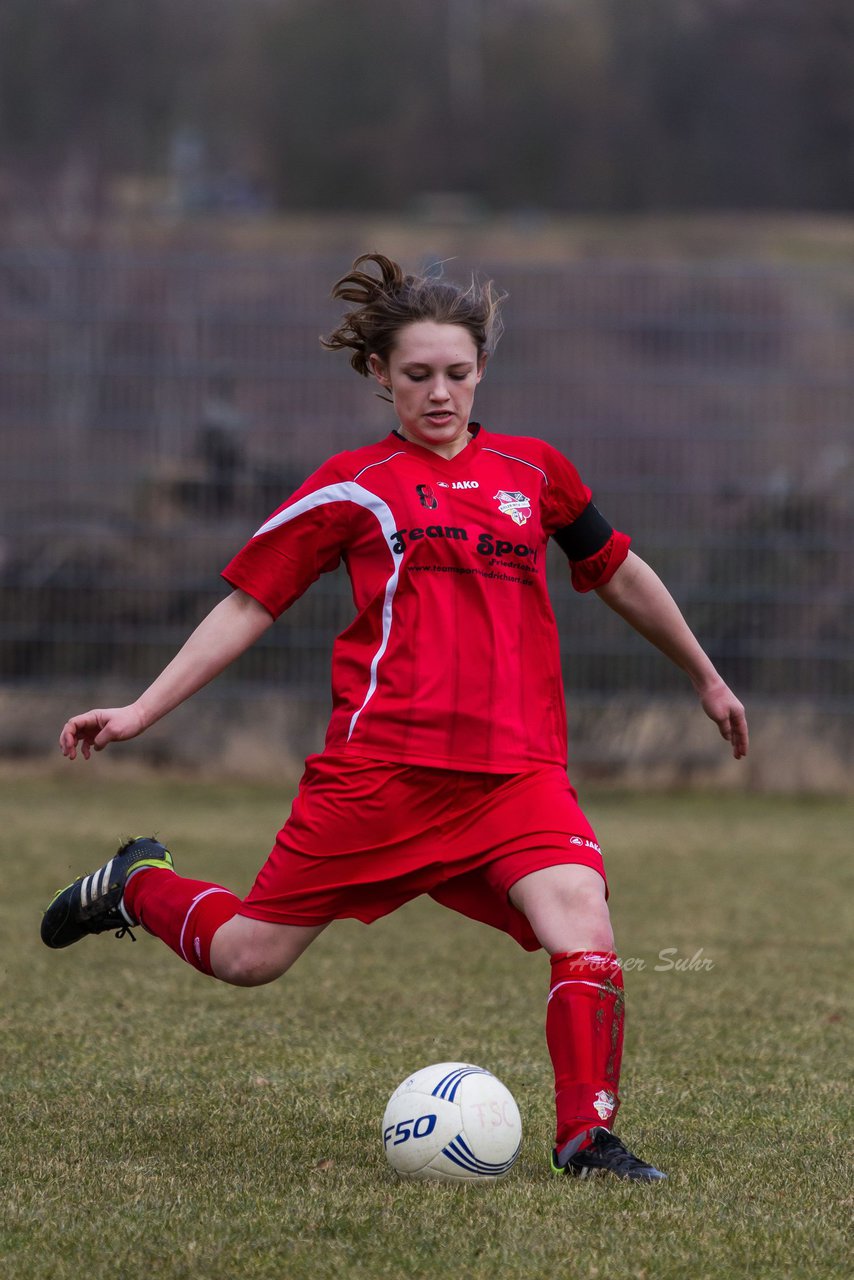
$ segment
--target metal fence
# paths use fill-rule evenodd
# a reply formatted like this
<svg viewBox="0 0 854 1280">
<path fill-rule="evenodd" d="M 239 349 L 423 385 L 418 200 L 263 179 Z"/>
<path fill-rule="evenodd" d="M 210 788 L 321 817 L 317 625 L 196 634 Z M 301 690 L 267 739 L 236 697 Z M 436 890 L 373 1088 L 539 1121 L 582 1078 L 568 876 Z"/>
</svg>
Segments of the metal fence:
<svg viewBox="0 0 854 1280">
<path fill-rule="evenodd" d="M 150 677 L 167 661 L 197 619 L 223 593 L 217 572 L 271 510 L 327 455 L 381 437 L 393 424 L 390 411 L 340 357 L 323 351 L 316 339 L 338 318 L 328 288 L 349 262 L 328 257 L 43 251 L 0 252 L 0 669 L 4 683 L 49 682 L 86 674 Z M 776 699 L 797 695 L 838 711 L 854 710 L 852 539 L 854 503 L 854 271 L 735 265 L 642 265 L 607 261 L 541 268 L 483 261 L 475 265 L 509 292 L 506 334 L 478 395 L 477 416 L 495 431 L 544 436 L 573 458 L 611 522 L 633 534 L 636 549 L 660 571 L 723 673 L 745 694 Z M 553 597 L 565 645 L 567 687 L 590 694 L 666 692 L 681 683 L 680 676 L 595 600 L 574 596 L 556 562 Z M 332 639 L 351 614 L 347 578 L 338 573 L 320 581 L 226 678 L 248 690 L 276 685 L 313 695 L 326 689 Z"/>
</svg>

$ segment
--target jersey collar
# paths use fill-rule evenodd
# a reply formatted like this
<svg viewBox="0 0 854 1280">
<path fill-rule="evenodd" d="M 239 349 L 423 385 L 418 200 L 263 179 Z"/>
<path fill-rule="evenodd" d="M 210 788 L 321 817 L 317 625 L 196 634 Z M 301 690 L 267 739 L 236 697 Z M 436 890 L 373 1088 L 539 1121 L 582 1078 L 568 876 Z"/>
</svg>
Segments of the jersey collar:
<svg viewBox="0 0 854 1280">
<path fill-rule="evenodd" d="M 449 459 L 423 446 L 409 440 L 395 428 L 390 434 L 390 439 L 412 456 L 424 461 L 428 461 L 440 469 L 456 469 L 460 466 L 468 465 L 480 451 L 486 440 L 487 433 L 479 422 L 469 422 L 468 429 L 472 434 L 472 439 L 453 458 Z"/>
</svg>

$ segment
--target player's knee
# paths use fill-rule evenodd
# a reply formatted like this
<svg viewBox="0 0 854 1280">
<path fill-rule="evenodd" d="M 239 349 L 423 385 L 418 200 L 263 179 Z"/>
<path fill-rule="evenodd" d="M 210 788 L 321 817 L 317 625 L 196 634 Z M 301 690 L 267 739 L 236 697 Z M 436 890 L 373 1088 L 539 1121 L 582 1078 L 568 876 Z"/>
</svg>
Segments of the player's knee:
<svg viewBox="0 0 854 1280">
<path fill-rule="evenodd" d="M 274 924 L 238 914 L 218 930 L 212 942 L 210 957 L 212 971 L 217 978 L 233 985 L 242 986 L 260 986 L 271 982 L 285 973 L 326 925 L 303 927 Z"/>
<path fill-rule="evenodd" d="M 586 936 L 584 944 L 585 949 L 600 951 L 612 951 L 614 947 L 614 936 L 606 904 L 599 903 L 591 906 L 591 910 L 583 919 L 583 931 Z"/>
<path fill-rule="evenodd" d="M 566 950 L 580 950 L 613 951 L 614 939 L 606 898 L 597 886 L 559 893 L 554 909 L 566 938 Z"/>
<path fill-rule="evenodd" d="M 609 911 L 603 889 L 598 883 L 581 885 L 562 885 L 557 887 L 552 896 L 553 905 L 564 915 L 581 917 L 592 920 L 609 920 Z"/>
<path fill-rule="evenodd" d="M 244 944 L 234 948 L 217 958 L 215 973 L 217 978 L 229 984 L 244 987 L 253 987 L 267 984 L 278 978 L 284 971 L 282 965 L 273 957 L 256 947 Z"/>
<path fill-rule="evenodd" d="M 590 922 L 583 933 L 583 941 L 572 948 L 580 951 L 580 949 L 599 952 L 612 952 L 614 948 L 614 935 L 609 921 L 603 921 Z"/>
</svg>

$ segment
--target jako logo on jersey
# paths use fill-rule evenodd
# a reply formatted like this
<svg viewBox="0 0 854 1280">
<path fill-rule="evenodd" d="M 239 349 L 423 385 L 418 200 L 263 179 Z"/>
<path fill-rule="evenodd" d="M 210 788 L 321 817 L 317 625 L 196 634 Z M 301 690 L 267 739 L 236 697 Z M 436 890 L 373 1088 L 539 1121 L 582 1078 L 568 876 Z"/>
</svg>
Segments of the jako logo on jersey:
<svg viewBox="0 0 854 1280">
<path fill-rule="evenodd" d="M 582 846 L 590 848 L 594 850 L 598 853 L 602 853 L 600 847 L 595 841 L 577 836 L 572 836 L 570 839 L 570 843 L 577 846 Z"/>
<path fill-rule="evenodd" d="M 451 482 L 437 481 L 439 487 L 456 490 L 474 490 L 479 489 L 479 482 L 475 481 L 459 481 Z"/>
<path fill-rule="evenodd" d="M 517 525 L 524 525 L 531 516 L 530 499 L 518 491 L 513 492 L 500 490 L 493 496 L 499 503 L 499 509 L 501 513 L 509 515 Z"/>
<path fill-rule="evenodd" d="M 438 501 L 433 492 L 432 488 L 426 484 L 417 484 L 416 489 L 422 506 L 432 510 L 438 508 Z"/>
</svg>

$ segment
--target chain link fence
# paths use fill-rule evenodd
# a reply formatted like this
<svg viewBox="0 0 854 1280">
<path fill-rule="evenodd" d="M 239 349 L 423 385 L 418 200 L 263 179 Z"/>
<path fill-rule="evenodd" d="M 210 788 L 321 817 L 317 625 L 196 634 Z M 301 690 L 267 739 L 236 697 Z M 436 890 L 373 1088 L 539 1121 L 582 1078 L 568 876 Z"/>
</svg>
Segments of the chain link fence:
<svg viewBox="0 0 854 1280">
<path fill-rule="evenodd" d="M 350 263 L 332 257 L 46 250 L 0 252 L 0 668 L 4 687 L 45 687 L 81 677 L 149 679 L 165 664 L 197 620 L 225 592 L 217 571 L 300 481 L 328 454 L 382 437 L 393 425 L 392 412 L 347 365 L 317 342 L 339 317 L 329 287 Z M 802 701 L 849 716 L 854 707 L 854 557 L 854 271 L 739 265 L 670 265 L 605 262 L 539 267 L 489 261 L 477 265 L 508 291 L 505 335 L 478 395 L 475 415 L 494 431 L 544 436 L 573 458 L 611 523 L 633 534 L 635 549 L 661 573 L 722 673 L 746 698 Z M 552 594 L 564 642 L 568 691 L 596 699 L 667 694 L 684 685 L 683 677 L 596 601 L 575 596 L 556 560 Z M 349 586 L 342 571 L 323 579 L 221 681 L 222 696 L 282 689 L 300 697 L 325 697 L 332 639 L 351 616 Z"/>
</svg>

